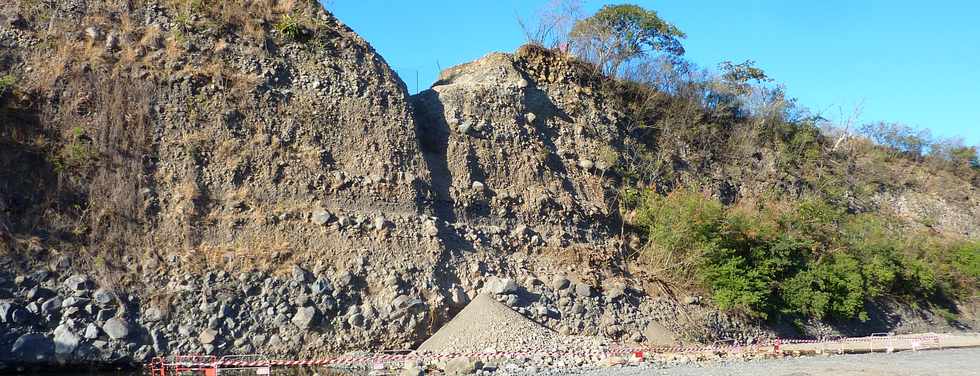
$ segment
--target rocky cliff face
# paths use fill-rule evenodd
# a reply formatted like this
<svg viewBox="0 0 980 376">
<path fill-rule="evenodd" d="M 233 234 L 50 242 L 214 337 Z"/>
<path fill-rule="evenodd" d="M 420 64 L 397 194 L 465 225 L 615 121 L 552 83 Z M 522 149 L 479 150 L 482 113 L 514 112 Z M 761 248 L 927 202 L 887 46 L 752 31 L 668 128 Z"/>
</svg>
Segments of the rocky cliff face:
<svg viewBox="0 0 980 376">
<path fill-rule="evenodd" d="M 562 333 L 601 335 L 624 341 L 646 341 L 652 327 L 691 341 L 766 335 L 764 331 L 724 315 L 694 296 L 677 302 L 656 285 L 633 277 L 614 259 L 622 247 L 618 209 L 608 171 L 631 140 L 620 123 L 619 110 L 596 93 L 597 84 L 574 61 L 541 49 L 523 48 L 514 54 L 496 54 L 447 70 L 432 88 L 409 99 L 402 82 L 368 44 L 322 8 L 268 0 L 203 7 L 174 1 L 76 1 L 52 3 L 18 2 L 0 5 L 0 69 L 16 77 L 15 90 L 0 91 L 0 242 L 0 363 L 143 361 L 157 353 L 261 353 L 306 357 L 350 350 L 408 348 L 419 344 L 480 291 L 488 291 L 520 313 Z"/>
<path fill-rule="evenodd" d="M 5 92 L 0 170 L 1 234 L 8 275 L 4 278 L 3 357 L 14 360 L 35 361 L 25 348 L 47 356 L 52 334 L 59 359 L 103 359 L 163 352 L 160 343 L 179 338 L 195 341 L 194 347 L 163 347 L 182 352 L 229 352 L 234 340 L 265 344 L 246 337 L 248 324 L 222 321 L 258 288 L 271 298 L 285 283 L 256 284 L 251 291 L 238 289 L 238 280 L 256 282 L 247 274 L 218 272 L 259 270 L 282 274 L 297 264 L 336 279 L 294 282 L 301 295 L 315 294 L 315 299 L 264 301 L 250 315 L 288 318 L 286 322 L 257 319 L 271 327 L 284 325 L 294 316 L 315 309 L 308 319 L 316 323 L 326 312 L 343 313 L 361 302 L 336 303 L 331 283 L 372 289 L 388 303 L 396 296 L 378 291 L 390 274 L 373 272 L 371 268 L 395 269 L 402 254 L 424 259 L 429 266 L 439 245 L 421 229 L 436 223 L 426 216 L 429 175 L 420 152 L 404 85 L 367 43 L 317 5 L 299 6 L 291 2 L 259 1 L 209 6 L 177 2 L 76 1 L 55 3 L 14 2 L 1 5 L 2 69 L 17 76 L 16 91 Z M 343 349 L 413 340 L 419 333 L 394 325 L 387 332 L 329 344 L 326 348 Z M 120 298 L 102 302 L 90 289 L 62 288 L 72 270 L 91 284 L 117 292 Z M 220 339 L 197 341 L 212 334 Z M 422 322 L 427 312 L 410 320 Z"/>
<path fill-rule="evenodd" d="M 414 98 L 414 115 L 404 86 L 369 45 L 319 7 L 283 10 L 274 2 L 255 2 L 252 8 L 195 9 L 150 1 L 133 3 L 85 2 L 3 5 L 3 68 L 18 75 L 18 92 L 6 97 L 5 120 L 15 125 L 4 133 L 0 192 L 5 214 L 2 295 L 0 354 L 10 365 L 19 362 L 141 361 L 157 353 L 263 353 L 308 356 L 355 349 L 411 347 L 421 342 L 481 289 L 556 330 L 640 340 L 643 327 L 653 319 L 666 320 L 676 308 L 669 300 L 640 300 L 642 292 L 621 281 L 604 296 L 589 268 L 559 267 L 536 254 L 559 254 L 562 247 L 579 246 L 605 261 L 613 248 L 614 208 L 601 185 L 619 132 L 600 102 L 583 100 L 587 86 L 531 68 L 533 51 L 494 55 L 447 71 L 438 86 Z M 731 321 L 709 308 L 700 308 L 703 319 L 670 326 L 680 331 L 685 326 L 704 336 L 738 332 Z M 484 285 L 491 274 L 516 278 L 491 283 Z M 708 321 L 719 331 L 702 331 Z M 42 42 L 57 48 L 32 48 Z"/>
<path fill-rule="evenodd" d="M 625 137 L 617 126 L 614 113 L 600 101 L 586 99 L 582 88 L 569 78 L 558 78 L 553 82 L 520 65 L 545 65 L 549 63 L 532 60 L 542 51 L 534 48 L 524 48 L 514 55 L 495 53 L 476 61 L 446 70 L 432 88 L 414 97 L 423 148 L 433 179 L 437 213 L 447 220 L 488 226 L 525 228 L 531 246 L 567 247 L 574 243 L 582 243 L 601 248 L 615 227 L 614 213 L 616 209 L 604 186 L 603 175 L 618 155 L 617 142 Z"/>
</svg>

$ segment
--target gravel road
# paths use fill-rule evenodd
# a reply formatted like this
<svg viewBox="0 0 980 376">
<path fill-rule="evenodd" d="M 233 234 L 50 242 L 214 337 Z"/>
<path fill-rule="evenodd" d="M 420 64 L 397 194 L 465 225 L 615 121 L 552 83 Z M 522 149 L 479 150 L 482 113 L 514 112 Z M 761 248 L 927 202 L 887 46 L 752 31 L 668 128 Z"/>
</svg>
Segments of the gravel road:
<svg viewBox="0 0 980 376">
<path fill-rule="evenodd" d="M 753 375 L 794 376 L 914 376 L 922 375 L 969 376 L 980 375 L 980 348 L 966 348 L 935 351 L 903 352 L 889 354 L 883 353 L 775 359 L 760 360 L 734 363 L 707 363 L 696 365 L 687 365 L 664 368 L 653 368 L 649 366 L 599 369 L 586 371 L 581 375 L 598 376 L 668 375 L 675 376 L 748 376 Z"/>
</svg>

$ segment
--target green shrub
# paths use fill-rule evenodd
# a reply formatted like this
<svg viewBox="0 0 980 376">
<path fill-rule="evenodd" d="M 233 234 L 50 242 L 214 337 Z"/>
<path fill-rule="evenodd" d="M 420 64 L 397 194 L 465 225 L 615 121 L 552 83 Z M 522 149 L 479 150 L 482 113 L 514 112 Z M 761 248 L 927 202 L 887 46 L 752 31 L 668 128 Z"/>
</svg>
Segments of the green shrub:
<svg viewBox="0 0 980 376">
<path fill-rule="evenodd" d="M 709 288 L 712 292 L 712 298 L 721 309 L 732 310 L 755 317 L 765 318 L 769 310 L 772 278 L 753 266 L 752 261 L 742 256 L 736 249 L 712 249 L 707 255 L 707 258 L 702 274 Z"/>
<path fill-rule="evenodd" d="M 666 279 L 686 284 L 696 282 L 696 269 L 705 250 L 713 248 L 723 219 L 723 209 L 720 203 L 706 199 L 699 193 L 691 191 L 677 191 L 665 197 L 650 193 L 642 194 L 642 200 L 636 210 L 635 224 L 644 230 L 647 241 L 641 254 L 645 262 L 653 268 L 655 273 Z"/>
<path fill-rule="evenodd" d="M 785 302 L 784 312 L 822 319 L 829 318 L 847 319 L 857 316 L 863 320 L 867 320 L 867 315 L 862 308 L 867 296 L 864 289 L 861 264 L 859 260 L 849 254 L 841 252 L 834 254 L 811 263 L 808 269 L 797 274 L 785 282 L 782 291 L 782 298 Z"/>
<path fill-rule="evenodd" d="M 980 285 L 980 241 L 971 241 L 956 244 L 949 253 L 951 256 L 949 276 L 951 287 L 964 295 L 974 292 Z"/>
<path fill-rule="evenodd" d="M 0 76 L 0 108 L 2 108 L 4 100 L 8 93 L 12 92 L 15 87 L 16 83 L 16 77 L 10 74 L 6 74 L 8 75 Z"/>
<path fill-rule="evenodd" d="M 295 41 L 303 41 L 307 36 L 307 31 L 298 18 L 288 14 L 282 16 L 278 22 L 273 27 L 278 33 L 287 39 Z"/>
<path fill-rule="evenodd" d="M 0 94 L 4 93 L 8 90 L 12 89 L 16 83 L 16 77 L 11 74 L 7 74 L 0 77 Z"/>
<path fill-rule="evenodd" d="M 702 194 L 691 191 L 677 191 L 667 196 L 647 195 L 646 201 L 638 211 L 637 218 L 637 223 L 646 228 L 649 243 L 666 252 L 673 252 L 713 241 L 716 237 L 723 219 L 723 208 L 717 201 L 706 199 Z"/>
<path fill-rule="evenodd" d="M 864 303 L 884 298 L 897 299 L 911 303 L 934 301 L 941 296 L 953 297 L 971 294 L 980 283 L 980 242 L 957 242 L 942 238 L 908 233 L 895 220 L 879 214 L 848 214 L 842 209 L 814 197 L 797 202 L 791 210 L 773 210 L 762 207 L 725 208 L 715 200 L 693 191 L 679 190 L 666 196 L 635 190 L 623 195 L 637 213 L 634 224 L 645 231 L 648 242 L 641 255 L 675 281 L 693 281 L 710 292 L 713 300 L 720 308 L 759 318 L 774 318 L 780 316 L 843 320 L 857 318 L 867 320 Z"/>
</svg>

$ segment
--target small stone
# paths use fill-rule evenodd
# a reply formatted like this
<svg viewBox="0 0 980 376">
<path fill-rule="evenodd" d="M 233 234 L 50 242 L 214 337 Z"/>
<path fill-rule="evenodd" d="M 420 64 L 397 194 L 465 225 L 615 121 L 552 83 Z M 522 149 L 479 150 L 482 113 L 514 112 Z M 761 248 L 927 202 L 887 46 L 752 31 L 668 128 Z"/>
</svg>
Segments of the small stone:
<svg viewBox="0 0 980 376">
<path fill-rule="evenodd" d="M 93 293 L 93 297 L 96 303 L 103 307 L 107 306 L 112 305 L 116 302 L 116 295 L 112 291 L 105 289 L 98 289 Z"/>
<path fill-rule="evenodd" d="M 533 308 L 533 311 L 536 317 L 544 317 L 548 316 L 548 309 L 547 307 L 542 305 L 538 305 Z"/>
<path fill-rule="evenodd" d="M 438 227 L 435 222 L 431 220 L 427 220 L 423 225 L 423 231 L 425 235 L 430 237 L 434 237 L 438 235 L 439 231 Z"/>
<path fill-rule="evenodd" d="M 464 121 L 457 126 L 458 130 L 460 134 L 467 134 L 469 131 L 473 126 L 472 122 L 468 121 Z"/>
<path fill-rule="evenodd" d="M 308 305 L 310 301 L 309 297 L 307 295 L 303 294 L 298 296 L 293 299 L 293 305 L 300 307 L 303 307 Z"/>
<path fill-rule="evenodd" d="M 422 301 L 418 299 L 414 299 L 406 295 L 399 295 L 393 300 L 392 305 L 395 309 L 408 309 L 422 304 Z"/>
<path fill-rule="evenodd" d="M 64 285 L 68 288 L 76 292 L 81 291 L 86 291 L 92 288 L 92 284 L 90 280 L 87 276 L 83 275 L 73 275 L 65 280 Z"/>
<path fill-rule="evenodd" d="M 84 306 L 89 303 L 89 299 L 80 298 L 73 296 L 63 299 L 62 306 L 65 307 L 80 307 Z"/>
<path fill-rule="evenodd" d="M 235 311 L 232 305 L 231 305 L 227 302 L 225 302 L 220 305 L 218 312 L 219 318 L 227 318 L 232 317 L 235 315 Z"/>
<path fill-rule="evenodd" d="M 39 286 L 35 286 L 29 290 L 26 295 L 27 299 L 32 301 L 46 298 L 56 295 L 50 290 L 46 289 Z"/>
<path fill-rule="evenodd" d="M 83 335 L 85 339 L 94 339 L 98 338 L 99 334 L 99 328 L 93 323 L 89 323 L 86 327 L 86 328 Z"/>
<path fill-rule="evenodd" d="M 591 297 L 593 293 L 592 287 L 587 284 L 583 283 L 577 283 L 575 286 L 575 294 L 580 297 Z"/>
<path fill-rule="evenodd" d="M 331 285 L 329 280 L 321 276 L 316 279 L 311 285 L 311 290 L 314 294 L 321 295 L 327 295 L 331 293 L 333 289 Z"/>
<path fill-rule="evenodd" d="M 472 190 L 477 193 L 483 193 L 485 188 L 484 183 L 483 183 L 479 181 L 473 181 L 471 187 Z"/>
<path fill-rule="evenodd" d="M 102 327 L 102 329 L 110 338 L 118 340 L 123 339 L 129 336 L 130 332 L 130 327 L 128 323 L 124 319 L 117 317 L 107 320 Z"/>
<path fill-rule="evenodd" d="M 80 311 L 81 313 L 81 309 L 77 307 L 67 307 L 63 313 L 63 316 L 68 317 L 75 317 Z"/>
<path fill-rule="evenodd" d="M 347 228 L 355 225 L 355 223 L 353 219 L 349 216 L 345 215 L 341 216 L 339 216 L 338 219 L 337 224 L 342 228 Z"/>
<path fill-rule="evenodd" d="M 485 287 L 487 291 L 493 294 L 499 295 L 516 293 L 518 290 L 518 286 L 516 282 L 512 279 L 508 278 L 504 278 L 492 277 L 487 282 Z"/>
<path fill-rule="evenodd" d="M 566 277 L 562 276 L 559 276 L 554 279 L 552 286 L 555 290 L 561 290 L 566 288 L 570 286 L 570 282 Z"/>
<path fill-rule="evenodd" d="M 701 300 L 700 297 L 696 296 L 685 296 L 683 299 L 683 303 L 689 305 L 694 305 L 699 304 Z"/>
<path fill-rule="evenodd" d="M 42 269 L 34 271 L 31 275 L 31 278 L 35 281 L 39 283 L 41 283 L 48 280 L 51 276 L 51 272 L 47 270 L 43 269 Z"/>
<path fill-rule="evenodd" d="M 457 307 L 460 307 L 464 305 L 469 302 L 469 298 L 463 288 L 457 286 L 452 288 L 450 294 L 450 298 L 453 305 Z"/>
<path fill-rule="evenodd" d="M 528 124 L 533 124 L 536 119 L 536 115 L 533 113 L 527 113 L 525 117 L 527 121 Z"/>
<path fill-rule="evenodd" d="M 483 367 L 482 361 L 468 358 L 454 358 L 447 362 L 445 368 L 445 374 L 450 376 L 457 375 L 468 375 L 476 373 L 476 371 Z"/>
<path fill-rule="evenodd" d="M 209 329 L 205 329 L 199 333 L 198 338 L 199 342 L 203 345 L 209 345 L 213 343 L 217 340 L 218 334 L 217 330 Z"/>
<path fill-rule="evenodd" d="M 606 367 L 610 367 L 624 365 L 627 363 L 626 359 L 622 357 L 616 356 L 611 356 L 604 359 L 600 364 L 601 366 Z"/>
<path fill-rule="evenodd" d="M 291 322 L 299 328 L 305 330 L 315 323 L 318 318 L 318 313 L 315 307 L 302 307 L 297 310 L 296 314 L 292 317 Z"/>
<path fill-rule="evenodd" d="M 164 315 L 162 311 L 155 307 L 151 307 L 143 312 L 143 317 L 146 322 L 157 322 L 162 320 Z"/>
<path fill-rule="evenodd" d="M 12 322 L 13 312 L 21 308 L 19 306 L 10 302 L 0 302 L 0 322 L 5 323 Z"/>
<path fill-rule="evenodd" d="M 105 49 L 110 51 L 114 50 L 118 48 L 118 39 L 115 34 L 109 34 L 106 38 L 105 45 Z"/>
<path fill-rule="evenodd" d="M 324 225 L 329 222 L 332 217 L 331 213 L 322 208 L 318 208 L 313 211 L 311 217 L 312 222 L 317 225 Z"/>
<path fill-rule="evenodd" d="M 102 322 L 106 322 L 112 318 L 115 314 L 115 310 L 113 309 L 101 309 L 96 315 L 96 320 Z"/>
<path fill-rule="evenodd" d="M 93 40 L 98 40 L 102 38 L 102 34 L 101 30 L 96 27 L 92 26 L 85 28 L 85 32 L 88 37 Z"/>
<path fill-rule="evenodd" d="M 383 216 L 379 216 L 374 218 L 374 220 L 372 225 L 375 230 L 382 230 L 386 227 L 387 221 Z"/>
<path fill-rule="evenodd" d="M 363 315 L 359 313 L 356 313 L 348 317 L 348 324 L 355 327 L 360 327 L 364 325 L 364 319 Z"/>
<path fill-rule="evenodd" d="M 578 165 L 583 169 L 587 170 L 591 170 L 594 166 L 594 164 L 592 160 L 583 158 L 579 160 Z"/>
<path fill-rule="evenodd" d="M 607 300 L 611 302 L 621 298 L 625 295 L 625 291 L 626 289 L 624 285 L 618 283 L 613 285 L 606 289 L 605 294 Z"/>
<path fill-rule="evenodd" d="M 52 314 L 56 312 L 61 309 L 62 305 L 62 299 L 56 296 L 44 302 L 41 306 L 41 312 L 47 314 Z"/>
<path fill-rule="evenodd" d="M 292 271 L 293 280 L 300 283 L 306 283 L 309 277 L 309 273 L 298 265 L 294 265 Z"/>
</svg>

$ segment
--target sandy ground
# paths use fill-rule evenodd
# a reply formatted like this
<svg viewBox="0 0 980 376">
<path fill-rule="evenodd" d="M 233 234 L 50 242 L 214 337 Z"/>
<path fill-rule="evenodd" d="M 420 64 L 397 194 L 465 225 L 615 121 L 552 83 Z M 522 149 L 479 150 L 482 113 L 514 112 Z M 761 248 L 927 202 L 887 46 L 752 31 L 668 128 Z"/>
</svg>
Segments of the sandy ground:
<svg viewBox="0 0 980 376">
<path fill-rule="evenodd" d="M 980 348 L 962 348 L 958 349 L 936 350 L 913 352 L 909 351 L 889 353 L 857 354 L 774 359 L 727 363 L 709 363 L 678 366 L 666 368 L 640 367 L 599 369 L 581 373 L 585 375 L 608 376 L 658 375 L 695 376 L 736 376 L 762 375 L 785 376 L 908 376 L 930 375 L 975 376 L 980 375 Z"/>
</svg>

